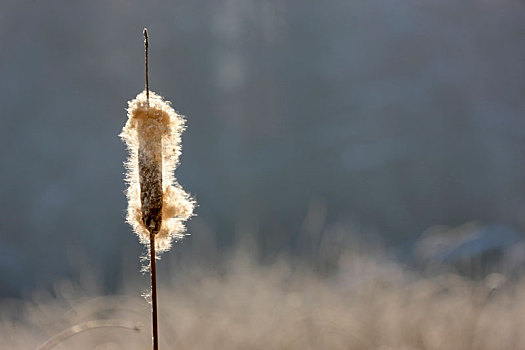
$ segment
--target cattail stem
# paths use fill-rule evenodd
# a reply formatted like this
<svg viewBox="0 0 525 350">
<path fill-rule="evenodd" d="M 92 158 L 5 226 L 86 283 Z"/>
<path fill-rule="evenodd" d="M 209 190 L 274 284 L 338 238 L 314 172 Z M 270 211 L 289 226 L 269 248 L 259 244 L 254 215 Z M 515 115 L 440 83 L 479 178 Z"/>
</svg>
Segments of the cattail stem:
<svg viewBox="0 0 525 350">
<path fill-rule="evenodd" d="M 161 155 L 160 139 L 156 146 L 154 152 L 145 152 L 147 147 L 139 147 L 139 172 L 141 192 L 142 216 L 143 221 L 150 233 L 150 265 L 151 287 L 152 309 L 152 328 L 153 350 L 158 350 L 158 318 L 156 268 L 155 236 L 160 230 L 162 219 L 162 198 L 163 194 L 162 187 L 162 158 L 153 157 L 148 157 L 148 154 Z M 145 55 L 145 87 L 147 99 L 147 104 L 149 109 L 149 80 L 148 57 L 149 42 L 148 37 L 148 30 L 144 28 L 143 33 L 144 37 Z"/>
<path fill-rule="evenodd" d="M 157 315 L 158 311 L 157 302 L 157 293 L 156 270 L 156 263 L 155 240 L 155 234 L 150 232 L 150 264 L 151 286 L 152 310 L 152 330 L 153 346 L 153 350 L 158 350 L 158 319 Z"/>
<path fill-rule="evenodd" d="M 149 76 L 148 63 L 148 59 L 149 41 L 147 28 L 144 28 L 143 33 L 144 38 L 145 54 L 145 87 L 147 98 L 148 106 L 149 104 Z"/>
</svg>

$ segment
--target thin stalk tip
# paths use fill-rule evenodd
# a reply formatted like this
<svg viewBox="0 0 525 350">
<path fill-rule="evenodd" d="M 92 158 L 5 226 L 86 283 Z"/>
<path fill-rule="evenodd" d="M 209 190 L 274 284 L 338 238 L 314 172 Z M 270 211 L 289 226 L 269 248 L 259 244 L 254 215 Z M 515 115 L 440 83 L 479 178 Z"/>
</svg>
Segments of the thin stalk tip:
<svg viewBox="0 0 525 350">
<path fill-rule="evenodd" d="M 149 43 L 148 31 L 145 27 L 143 30 L 144 41 L 145 53 L 145 85 L 147 100 L 148 108 L 149 106 L 149 71 L 148 67 Z"/>
</svg>

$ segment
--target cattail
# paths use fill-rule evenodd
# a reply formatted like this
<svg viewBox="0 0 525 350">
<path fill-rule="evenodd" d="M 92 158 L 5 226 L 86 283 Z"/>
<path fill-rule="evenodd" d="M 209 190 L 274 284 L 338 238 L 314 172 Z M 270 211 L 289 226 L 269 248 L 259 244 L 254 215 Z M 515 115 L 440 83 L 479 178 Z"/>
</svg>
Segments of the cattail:
<svg viewBox="0 0 525 350">
<path fill-rule="evenodd" d="M 182 116 L 176 113 L 170 104 L 154 93 L 149 91 L 148 64 L 148 51 L 149 45 L 147 29 L 144 29 L 145 61 L 145 90 L 134 99 L 128 102 L 128 119 L 120 136 L 126 144 L 129 151 L 126 179 L 128 183 L 127 195 L 128 201 L 127 221 L 133 228 L 142 243 L 149 246 L 149 255 L 151 284 L 152 332 L 153 350 L 158 350 L 158 311 L 156 269 L 157 252 L 162 252 L 170 249 L 172 240 L 182 238 L 185 228 L 183 224 L 192 214 L 195 203 L 176 181 L 174 174 L 181 152 L 181 134 L 186 126 Z"/>
<path fill-rule="evenodd" d="M 129 157 L 126 164 L 127 170 L 127 181 L 129 186 L 127 190 L 128 205 L 127 220 L 138 236 L 141 242 L 147 245 L 150 243 L 150 234 L 155 234 L 155 248 L 157 252 L 168 251 L 173 240 L 182 238 L 185 228 L 183 224 L 193 213 L 194 202 L 175 180 L 174 171 L 178 163 L 181 152 L 181 134 L 185 128 L 185 122 L 182 116 L 176 113 L 172 107 L 157 94 L 145 90 L 134 99 L 128 102 L 128 120 L 120 136 L 126 144 L 129 151 Z"/>
</svg>

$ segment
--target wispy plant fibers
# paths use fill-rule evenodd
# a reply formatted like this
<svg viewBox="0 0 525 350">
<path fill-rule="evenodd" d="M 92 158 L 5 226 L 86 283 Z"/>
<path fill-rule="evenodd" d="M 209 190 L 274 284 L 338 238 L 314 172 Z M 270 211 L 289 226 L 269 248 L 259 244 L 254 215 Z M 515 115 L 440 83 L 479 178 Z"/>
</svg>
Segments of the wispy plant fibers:
<svg viewBox="0 0 525 350">
<path fill-rule="evenodd" d="M 126 144 L 129 151 L 129 157 L 126 163 L 127 171 L 126 179 L 128 183 L 127 193 L 128 203 L 127 220 L 143 244 L 148 245 L 150 241 L 150 233 L 155 234 L 155 248 L 158 253 L 169 250 L 173 240 L 182 238 L 185 231 L 184 222 L 192 215 L 195 203 L 176 181 L 174 174 L 181 152 L 181 134 L 185 128 L 185 121 L 182 116 L 176 113 L 169 102 L 165 101 L 158 95 L 150 91 L 148 100 L 146 91 L 142 91 L 135 99 L 128 102 L 128 107 L 127 111 L 128 119 L 120 136 Z"/>
</svg>

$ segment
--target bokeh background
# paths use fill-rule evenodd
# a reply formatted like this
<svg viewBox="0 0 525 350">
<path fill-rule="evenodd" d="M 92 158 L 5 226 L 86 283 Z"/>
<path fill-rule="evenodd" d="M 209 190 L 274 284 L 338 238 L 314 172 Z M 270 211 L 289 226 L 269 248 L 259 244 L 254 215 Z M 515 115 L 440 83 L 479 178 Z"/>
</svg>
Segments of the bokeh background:
<svg viewBox="0 0 525 350">
<path fill-rule="evenodd" d="M 250 0 L 190 1 L 36 1 L 4 0 L 0 2 L 0 179 L 0 297 L 19 297 L 64 279 L 77 280 L 92 272 L 106 294 L 118 289 L 125 275 L 139 277 L 141 247 L 125 222 L 124 172 L 125 148 L 118 135 L 126 120 L 125 104 L 144 88 L 142 27 L 150 31 L 150 88 L 172 101 L 176 110 L 187 116 L 188 128 L 183 137 L 183 154 L 176 178 L 198 201 L 197 215 L 188 225 L 188 237 L 161 258 L 160 273 L 187 264 L 213 264 L 242 245 L 265 264 L 282 255 L 327 272 L 343 246 L 380 245 L 398 261 L 417 267 L 428 261 L 454 262 L 474 256 L 520 267 L 525 255 L 522 243 L 525 226 L 525 4 L 520 0 L 416 1 L 261 1 Z"/>
</svg>

